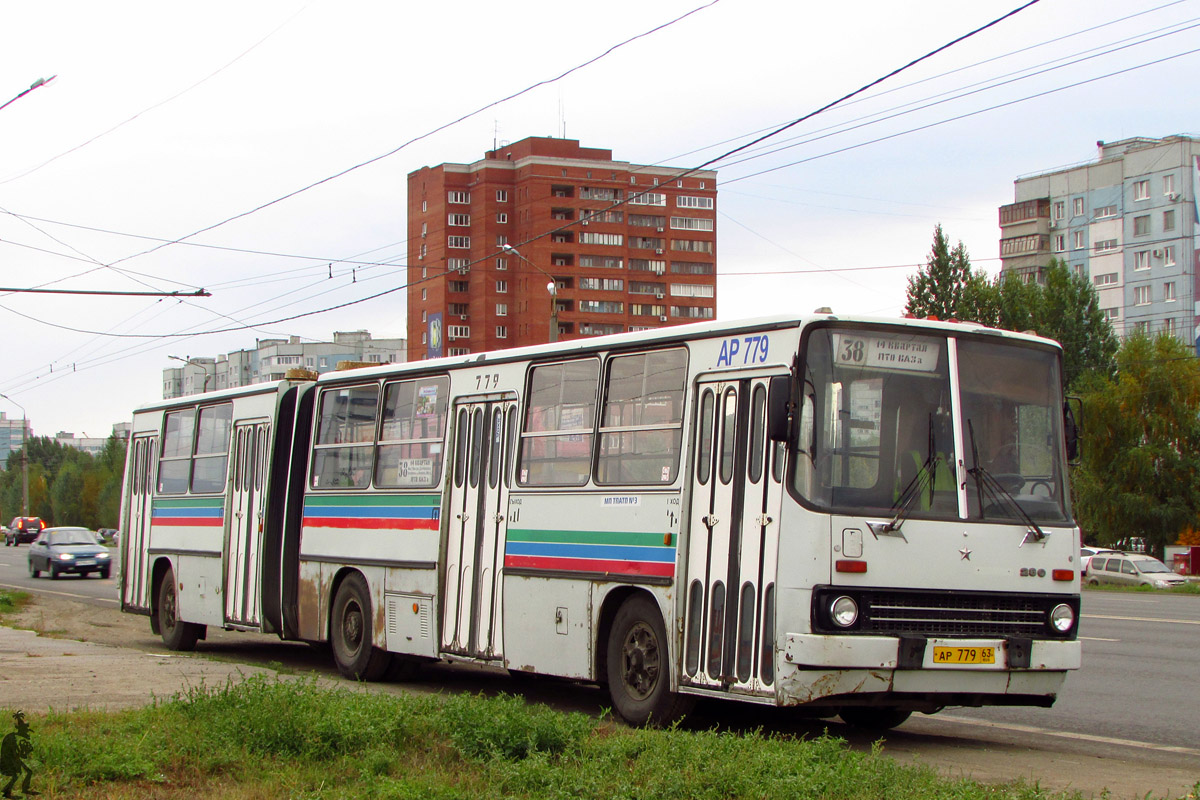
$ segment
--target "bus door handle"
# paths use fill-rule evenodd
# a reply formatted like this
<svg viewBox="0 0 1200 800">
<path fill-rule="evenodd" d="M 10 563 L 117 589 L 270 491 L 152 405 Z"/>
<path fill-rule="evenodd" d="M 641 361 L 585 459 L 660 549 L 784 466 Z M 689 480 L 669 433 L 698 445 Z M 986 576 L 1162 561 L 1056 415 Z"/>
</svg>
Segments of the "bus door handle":
<svg viewBox="0 0 1200 800">
<path fill-rule="evenodd" d="M 762 527 L 765 527 L 771 523 L 773 519 L 770 515 L 764 514 L 760 514 L 757 519 L 758 524 Z"/>
<path fill-rule="evenodd" d="M 703 516 L 702 521 L 707 527 L 712 528 L 719 524 L 719 520 L 715 515 L 711 514 Z"/>
<path fill-rule="evenodd" d="M 504 514 L 498 512 L 493 515 L 493 521 L 497 524 L 504 522 L 505 518 Z"/>
<path fill-rule="evenodd" d="M 465 523 L 469 520 L 469 514 L 463 514 L 461 513 L 456 515 L 456 518 L 460 520 Z"/>
</svg>

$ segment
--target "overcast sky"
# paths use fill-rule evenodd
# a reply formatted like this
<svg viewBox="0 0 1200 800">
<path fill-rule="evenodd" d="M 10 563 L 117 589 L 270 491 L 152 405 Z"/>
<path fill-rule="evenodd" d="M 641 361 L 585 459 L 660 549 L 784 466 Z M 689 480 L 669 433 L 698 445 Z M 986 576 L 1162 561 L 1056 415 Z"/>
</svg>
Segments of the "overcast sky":
<svg viewBox="0 0 1200 800">
<path fill-rule="evenodd" d="M 281 335 L 328 341 L 333 331 L 367 329 L 378 338 L 405 335 L 404 291 L 334 311 L 278 322 L 403 285 L 406 174 L 423 166 L 477 160 L 496 142 L 562 134 L 634 163 L 692 167 L 806 114 L 1019 7 L 1020 1 L 815 3 L 778 0 L 415 3 L 338 0 L 175 3 L 41 1 L 0 5 L 0 105 L 51 74 L 58 78 L 0 110 L 0 286 L 140 291 L 211 290 L 207 299 L 102 298 L 0 293 L 0 389 L 27 409 L 36 434 L 106 435 L 139 404 L 159 399 L 167 355 L 213 356 Z M 723 320 L 831 306 L 836 312 L 898 316 L 908 278 L 924 260 L 937 222 L 988 272 L 999 270 L 997 207 L 1011 201 L 1014 177 L 1094 159 L 1098 140 L 1197 132 L 1200 0 L 1129 2 L 1045 0 L 881 84 L 853 102 L 817 116 L 713 168 L 718 170 L 718 317 Z M 254 210 L 322 180 L 320 185 L 176 244 L 156 247 Z M 19 418 L 20 409 L 0 398 L 0 410 Z"/>
</svg>

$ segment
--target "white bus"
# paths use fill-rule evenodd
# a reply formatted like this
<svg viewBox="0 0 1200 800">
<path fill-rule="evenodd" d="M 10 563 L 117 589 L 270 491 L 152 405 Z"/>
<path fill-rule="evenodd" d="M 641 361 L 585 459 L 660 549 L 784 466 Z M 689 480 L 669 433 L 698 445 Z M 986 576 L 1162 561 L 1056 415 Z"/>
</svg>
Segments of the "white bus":
<svg viewBox="0 0 1200 800">
<path fill-rule="evenodd" d="M 1068 444 L 1058 345 L 1040 338 L 964 324 L 817 316 L 683 326 L 467 356 L 334 372 L 314 382 L 282 382 L 165 401 L 135 411 L 122 512 L 122 607 L 146 615 L 171 649 L 191 649 L 209 625 L 329 644 L 342 674 L 371 681 L 437 660 L 478 663 L 605 684 L 618 714 L 633 724 L 668 724 L 701 695 L 791 707 L 865 726 L 886 727 L 947 706 L 1052 705 L 1068 670 L 1080 666 L 1078 532 L 1072 520 L 1067 481 Z"/>
</svg>

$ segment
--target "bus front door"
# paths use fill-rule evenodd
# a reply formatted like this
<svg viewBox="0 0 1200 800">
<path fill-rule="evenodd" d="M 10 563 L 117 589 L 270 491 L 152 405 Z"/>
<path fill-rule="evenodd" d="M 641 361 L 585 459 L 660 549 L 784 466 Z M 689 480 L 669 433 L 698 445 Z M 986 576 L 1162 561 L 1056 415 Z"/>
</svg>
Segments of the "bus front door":
<svg viewBox="0 0 1200 800">
<path fill-rule="evenodd" d="M 260 561 L 264 514 L 264 486 L 270 425 L 267 420 L 238 421 L 235 427 L 229 490 L 228 494 L 230 506 L 225 540 L 224 575 L 225 620 L 228 625 L 259 627 L 261 620 L 261 565 Z"/>
<path fill-rule="evenodd" d="M 130 446 L 130 453 L 128 458 L 129 472 L 126 476 L 127 517 L 121 521 L 120 544 L 122 553 L 121 582 L 122 610 L 149 611 L 151 604 L 149 594 L 149 553 L 155 470 L 158 453 L 158 436 L 134 436 Z"/>
<path fill-rule="evenodd" d="M 517 404 L 509 399 L 464 399 L 456 405 L 454 473 L 450 491 L 450 512 L 447 527 L 446 560 L 441 644 L 444 651 L 477 658 L 498 659 L 503 655 L 501 601 L 503 554 L 506 526 L 511 445 Z"/>
<path fill-rule="evenodd" d="M 683 661 L 685 683 L 745 693 L 770 693 L 774 672 L 774 582 L 782 492 L 782 453 L 766 437 L 766 404 L 769 376 L 699 384 L 690 511 L 685 634 Z"/>
</svg>

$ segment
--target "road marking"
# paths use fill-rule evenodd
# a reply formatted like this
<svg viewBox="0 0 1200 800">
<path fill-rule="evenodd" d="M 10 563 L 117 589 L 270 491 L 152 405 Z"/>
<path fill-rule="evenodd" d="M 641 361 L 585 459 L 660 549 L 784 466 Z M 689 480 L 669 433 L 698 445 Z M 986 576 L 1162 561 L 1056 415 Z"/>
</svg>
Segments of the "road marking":
<svg viewBox="0 0 1200 800">
<path fill-rule="evenodd" d="M 1188 620 L 1165 618 L 1156 618 L 1138 617 L 1107 615 L 1085 614 L 1083 618 L 1123 621 L 1154 622 L 1174 624 L 1183 624 L 1200 625 L 1200 620 Z"/>
<path fill-rule="evenodd" d="M 1080 636 L 1078 639 L 1088 641 L 1111 642 L 1119 642 L 1119 639 L 1106 638 L 1098 637 L 1088 637 Z"/>
<path fill-rule="evenodd" d="M 21 591 L 29 591 L 63 596 L 93 601 L 107 602 L 117 604 L 120 602 L 115 599 L 96 596 L 23 586 L 10 584 L 0 583 L 0 587 L 13 589 Z"/>
<path fill-rule="evenodd" d="M 1200 756 L 1200 750 L 1181 746 L 1165 745 L 1089 734 L 1058 731 L 1032 726 L 1010 723 L 1003 723 L 967 718 L 963 718 L 939 714 L 931 718 L 970 725 L 1013 731 L 1019 733 L 1031 733 L 1075 740 L 1130 747 L 1191 756 Z"/>
</svg>

